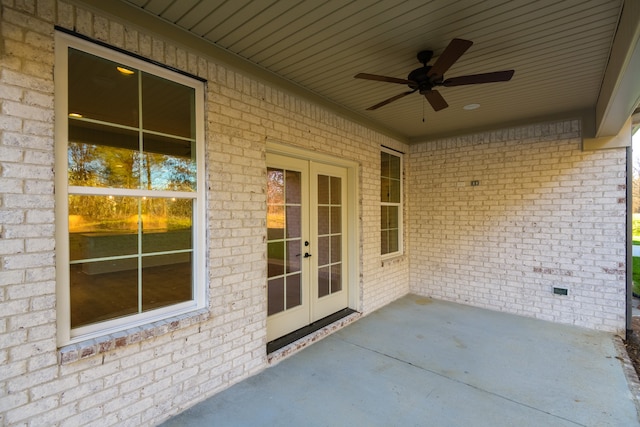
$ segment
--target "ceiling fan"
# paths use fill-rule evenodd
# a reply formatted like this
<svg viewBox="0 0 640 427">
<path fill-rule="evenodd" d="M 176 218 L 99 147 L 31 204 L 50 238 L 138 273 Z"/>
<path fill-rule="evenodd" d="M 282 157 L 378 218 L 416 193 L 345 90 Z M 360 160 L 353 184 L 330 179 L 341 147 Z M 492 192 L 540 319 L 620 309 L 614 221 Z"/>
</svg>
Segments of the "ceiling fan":
<svg viewBox="0 0 640 427">
<path fill-rule="evenodd" d="M 474 42 L 457 38 L 452 40 L 432 66 L 427 65 L 433 55 L 433 51 L 427 50 L 418 53 L 417 58 L 423 66 L 411 71 L 406 79 L 364 73 L 360 73 L 354 76 L 356 78 L 408 85 L 411 90 L 392 97 L 370 107 L 366 110 L 375 110 L 417 91 L 424 96 L 435 111 L 439 111 L 449 106 L 440 93 L 433 88 L 437 86 L 447 87 L 507 81 L 513 77 L 514 70 L 501 71 L 463 76 L 444 79 L 444 74 L 469 48 Z"/>
</svg>

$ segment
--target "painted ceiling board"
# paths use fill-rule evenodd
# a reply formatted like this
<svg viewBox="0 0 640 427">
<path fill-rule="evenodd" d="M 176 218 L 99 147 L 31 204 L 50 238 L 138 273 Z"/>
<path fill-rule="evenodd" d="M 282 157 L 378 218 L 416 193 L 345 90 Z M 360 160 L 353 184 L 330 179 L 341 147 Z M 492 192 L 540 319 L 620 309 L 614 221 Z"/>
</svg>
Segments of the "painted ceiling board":
<svg viewBox="0 0 640 427">
<path fill-rule="evenodd" d="M 407 1 L 296 0 L 119 0 L 148 12 L 220 47 L 351 112 L 410 140 L 428 139 L 432 136 L 464 132 L 555 114 L 560 116 L 595 107 L 621 11 L 622 0 L 452 0 Z M 429 49 L 435 52 L 431 66 L 453 38 L 463 38 L 475 42 L 445 74 L 445 78 L 495 71 L 515 69 L 512 81 L 469 86 L 437 88 L 451 107 L 436 113 L 420 94 L 412 94 L 374 111 L 366 111 L 368 107 L 409 89 L 404 85 L 353 79 L 356 73 L 363 72 L 405 78 L 410 71 L 421 66 L 415 56 L 420 50 Z M 481 108 L 472 112 L 462 111 L 462 105 L 480 102 Z"/>
</svg>

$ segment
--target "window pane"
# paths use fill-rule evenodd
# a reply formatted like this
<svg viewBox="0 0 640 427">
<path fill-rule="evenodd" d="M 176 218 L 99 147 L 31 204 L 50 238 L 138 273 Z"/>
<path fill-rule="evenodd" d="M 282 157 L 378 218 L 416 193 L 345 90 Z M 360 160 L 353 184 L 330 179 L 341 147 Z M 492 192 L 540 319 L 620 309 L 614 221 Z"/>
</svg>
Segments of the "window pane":
<svg viewBox="0 0 640 427">
<path fill-rule="evenodd" d="M 118 70 L 120 64 L 83 52 L 70 48 L 69 52 L 68 83 L 68 114 L 79 115 L 86 118 L 112 123 L 137 127 L 139 121 L 138 98 L 138 71 L 128 67 L 134 73 L 130 74 L 124 73 Z"/>
<path fill-rule="evenodd" d="M 115 263 L 110 261 L 92 263 L 76 264 L 70 266 L 70 287 L 71 327 L 73 328 L 137 313 L 138 309 L 138 285 L 137 258 L 126 260 L 119 260 Z"/>
<path fill-rule="evenodd" d="M 192 249 L 192 200 L 186 199 L 152 198 L 142 198 L 141 206 L 143 230 L 142 237 L 142 252 L 146 253 Z"/>
<path fill-rule="evenodd" d="M 399 208 L 396 206 L 389 206 L 388 209 L 388 228 L 395 229 L 399 228 L 399 219 L 398 212 Z"/>
<path fill-rule="evenodd" d="M 381 222 L 380 226 L 382 230 L 384 230 L 388 228 L 388 206 L 381 206 Z"/>
<path fill-rule="evenodd" d="M 381 177 L 381 192 L 380 196 L 382 202 L 389 202 L 390 200 L 390 188 L 391 184 L 389 179 L 385 177 Z"/>
<path fill-rule="evenodd" d="M 166 79 L 142 72 L 142 97 L 143 129 L 189 138 L 195 138 L 195 118 L 194 105 L 195 93 L 194 89 Z"/>
<path fill-rule="evenodd" d="M 67 185 L 56 190 L 68 206 L 68 220 L 70 281 L 60 285 L 70 287 L 71 329 L 133 315 L 135 321 L 150 318 L 139 313 L 195 299 L 195 269 L 197 245 L 194 236 L 197 197 L 196 132 L 195 110 L 202 100 L 195 97 L 203 86 L 195 82 L 191 84 L 181 78 L 182 84 L 127 66 L 128 59 L 116 52 L 105 55 L 125 61 L 106 59 L 70 47 L 66 51 L 68 64 L 67 89 L 68 110 L 56 112 L 56 116 L 66 118 L 68 141 L 56 141 L 67 145 L 66 158 L 59 159 L 67 165 Z M 170 191 L 183 197 L 154 197 L 154 190 Z M 100 324 L 86 329 L 89 333 L 99 332 Z M 104 327 L 127 327 L 122 321 L 116 326 L 111 322 Z M 151 72 L 153 65 L 140 65 Z M 157 71 L 168 77 L 169 71 Z M 198 238 L 206 237 L 199 229 Z M 83 44 L 83 49 L 95 50 Z"/>
<path fill-rule="evenodd" d="M 145 134 L 144 138 L 141 174 L 142 188 L 155 190 L 196 191 L 196 164 L 193 143 L 189 141 L 178 140 L 156 135 Z"/>
<path fill-rule="evenodd" d="M 400 203 L 400 182 L 401 181 L 392 179 L 389 183 L 389 197 L 388 201 L 392 203 Z"/>
<path fill-rule="evenodd" d="M 392 229 L 388 231 L 389 235 L 389 244 L 388 253 L 398 252 L 399 251 L 398 240 L 398 230 L 396 229 Z"/>
<path fill-rule="evenodd" d="M 98 258 L 134 254 L 138 252 L 138 199 L 131 197 L 99 196 L 90 196 L 70 195 L 68 199 L 70 260 L 74 260 Z"/>
<path fill-rule="evenodd" d="M 390 175 L 390 154 L 386 152 L 381 152 L 381 176 L 384 177 L 389 177 Z"/>
<path fill-rule="evenodd" d="M 140 187 L 139 158 L 139 142 L 138 133 L 134 131 L 69 119 L 68 169 L 69 185 L 84 186 L 124 188 L 136 188 Z"/>
<path fill-rule="evenodd" d="M 142 258 L 142 310 L 146 311 L 190 300 L 193 298 L 192 293 L 192 261 L 190 253 L 178 253 L 178 254 L 150 256 Z"/>
<path fill-rule="evenodd" d="M 401 166 L 400 157 L 392 155 L 389 155 L 389 177 L 394 179 L 399 180 L 401 176 Z"/>
<path fill-rule="evenodd" d="M 388 232 L 386 229 L 381 231 L 381 252 L 382 254 L 386 254 L 390 252 L 389 249 L 389 239 Z"/>
</svg>

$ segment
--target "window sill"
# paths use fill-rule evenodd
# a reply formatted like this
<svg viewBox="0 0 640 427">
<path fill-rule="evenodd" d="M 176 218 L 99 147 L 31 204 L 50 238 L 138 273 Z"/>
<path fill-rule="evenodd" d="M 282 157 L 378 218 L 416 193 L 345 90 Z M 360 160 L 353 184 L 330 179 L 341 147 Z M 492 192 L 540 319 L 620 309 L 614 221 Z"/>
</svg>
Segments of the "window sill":
<svg viewBox="0 0 640 427">
<path fill-rule="evenodd" d="M 201 309 L 196 311 L 172 317 L 133 328 L 61 347 L 58 351 L 60 365 L 66 365 L 80 360 L 85 359 L 149 339 L 153 338 L 208 320 L 210 315 L 209 311 L 205 309 Z"/>
<path fill-rule="evenodd" d="M 383 267 L 396 264 L 404 261 L 405 257 L 405 253 L 398 253 L 396 254 L 384 255 L 381 260 L 381 267 Z"/>
</svg>

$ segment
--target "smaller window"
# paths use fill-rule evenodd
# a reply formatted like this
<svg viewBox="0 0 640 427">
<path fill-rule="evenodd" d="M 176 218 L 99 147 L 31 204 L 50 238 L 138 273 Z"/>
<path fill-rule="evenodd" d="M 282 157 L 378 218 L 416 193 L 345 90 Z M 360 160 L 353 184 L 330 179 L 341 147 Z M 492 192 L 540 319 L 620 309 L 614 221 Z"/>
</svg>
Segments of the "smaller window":
<svg viewBox="0 0 640 427">
<path fill-rule="evenodd" d="M 402 240 L 402 163 L 402 157 L 397 153 L 383 149 L 381 152 L 381 254 L 384 256 L 393 256 L 400 255 L 403 249 Z"/>
</svg>

